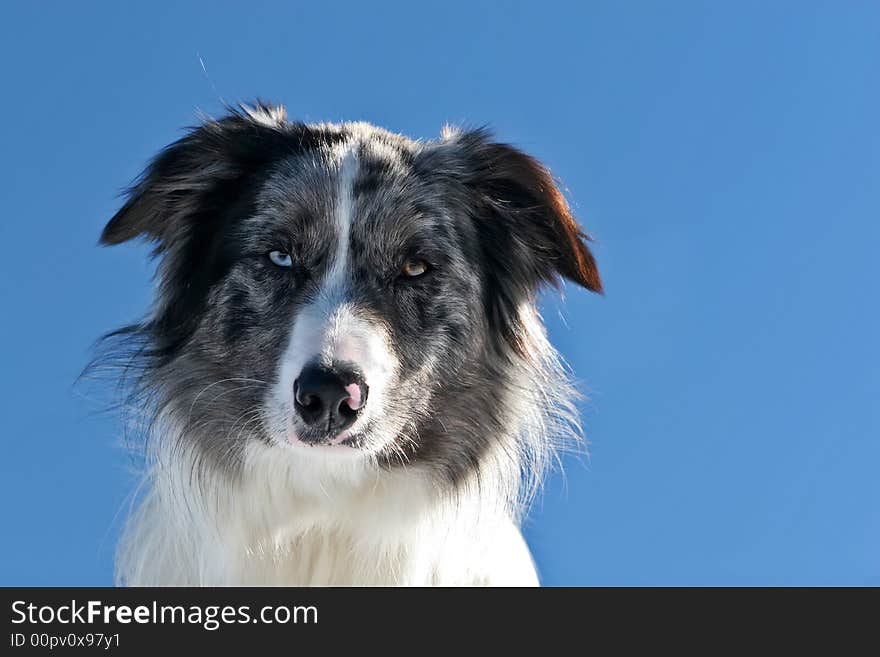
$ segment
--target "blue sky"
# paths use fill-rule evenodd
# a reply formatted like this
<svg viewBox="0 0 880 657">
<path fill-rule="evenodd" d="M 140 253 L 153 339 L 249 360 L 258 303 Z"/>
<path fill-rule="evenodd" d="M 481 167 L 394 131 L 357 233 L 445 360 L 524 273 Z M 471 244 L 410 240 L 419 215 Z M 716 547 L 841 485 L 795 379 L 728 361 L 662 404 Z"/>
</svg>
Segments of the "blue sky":
<svg viewBox="0 0 880 657">
<path fill-rule="evenodd" d="M 591 456 L 565 458 L 565 476 L 555 473 L 527 522 L 526 533 L 547 584 L 880 584 L 880 308 L 877 301 L 880 200 L 880 4 L 854 0 L 846 2 L 734 2 L 348 3 L 6 3 L 0 25 L 3 101 L 0 105 L 0 221 L 3 370 L 0 475 L 0 584 L 109 584 L 113 546 L 133 480 L 114 417 L 101 411 L 99 391 L 72 387 L 96 336 L 140 315 L 148 301 L 150 269 L 145 246 L 96 247 L 98 232 L 119 204 L 118 195 L 153 153 L 194 122 L 198 108 L 213 114 L 226 102 L 262 97 L 286 104 L 292 116 L 306 121 L 364 119 L 419 138 L 436 137 L 443 123 L 491 124 L 499 136 L 536 154 L 564 181 L 581 221 L 597 238 L 596 252 L 608 291 L 603 299 L 568 286 L 564 303 L 551 294 L 543 303 L 550 334 L 591 396 L 583 406 Z"/>
</svg>

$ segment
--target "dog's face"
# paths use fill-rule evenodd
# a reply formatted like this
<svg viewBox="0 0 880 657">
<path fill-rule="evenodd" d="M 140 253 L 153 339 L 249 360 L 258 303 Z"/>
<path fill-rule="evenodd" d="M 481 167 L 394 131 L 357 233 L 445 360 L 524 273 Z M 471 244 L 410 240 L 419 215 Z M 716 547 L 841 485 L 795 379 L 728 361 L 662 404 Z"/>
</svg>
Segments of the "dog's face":
<svg viewBox="0 0 880 657">
<path fill-rule="evenodd" d="M 364 124 L 306 126 L 287 122 L 280 110 L 263 106 L 203 125 L 164 151 L 149 167 L 124 206 L 106 227 L 102 239 L 111 245 L 141 235 L 155 240 L 161 257 L 159 297 L 153 318 L 145 325 L 154 359 L 151 373 L 205 452 L 229 458 L 251 439 L 298 451 L 316 450 L 345 457 L 369 455 L 390 462 L 425 458 L 470 460 L 488 445 L 485 433 L 503 424 L 509 384 L 504 375 L 509 362 L 528 358 L 527 335 L 520 316 L 522 305 L 531 303 L 540 284 L 561 275 L 597 292 L 601 286 L 592 256 L 549 174 L 535 160 L 508 146 L 492 143 L 483 131 L 447 135 L 438 142 L 416 142 Z"/>
</svg>

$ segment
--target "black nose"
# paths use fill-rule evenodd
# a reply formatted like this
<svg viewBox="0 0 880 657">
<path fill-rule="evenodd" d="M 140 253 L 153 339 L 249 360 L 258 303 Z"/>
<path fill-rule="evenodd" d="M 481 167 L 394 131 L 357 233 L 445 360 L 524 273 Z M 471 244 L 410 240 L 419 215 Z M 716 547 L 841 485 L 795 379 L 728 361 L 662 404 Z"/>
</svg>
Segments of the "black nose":
<svg viewBox="0 0 880 657">
<path fill-rule="evenodd" d="M 329 434 L 336 434 L 351 426 L 366 402 L 367 387 L 357 369 L 351 365 L 334 363 L 331 367 L 315 364 L 308 364 L 294 383 L 294 404 L 297 412 L 305 423 Z"/>
</svg>

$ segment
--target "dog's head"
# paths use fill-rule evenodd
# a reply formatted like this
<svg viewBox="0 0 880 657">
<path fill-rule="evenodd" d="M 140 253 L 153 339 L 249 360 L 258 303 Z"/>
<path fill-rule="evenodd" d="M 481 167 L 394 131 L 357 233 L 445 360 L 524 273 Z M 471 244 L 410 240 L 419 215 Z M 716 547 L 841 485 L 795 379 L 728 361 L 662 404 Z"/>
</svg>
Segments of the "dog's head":
<svg viewBox="0 0 880 657">
<path fill-rule="evenodd" d="M 494 142 L 486 131 L 446 132 L 438 142 L 417 142 L 365 124 L 309 125 L 287 121 L 281 108 L 260 105 L 203 124 L 163 151 L 146 170 L 101 235 L 105 245 L 142 237 L 152 240 L 161 259 L 156 307 L 142 329 L 148 337 L 153 381 L 165 391 L 166 402 L 206 450 L 220 455 L 236 454 L 250 439 L 294 450 L 409 460 L 421 457 L 473 461 L 505 425 L 512 397 L 523 387 L 507 379 L 509 364 L 530 359 L 529 330 L 522 309 L 532 307 L 538 287 L 561 276 L 596 292 L 602 285 L 584 236 L 547 170 L 531 157 L 510 146 Z"/>
</svg>

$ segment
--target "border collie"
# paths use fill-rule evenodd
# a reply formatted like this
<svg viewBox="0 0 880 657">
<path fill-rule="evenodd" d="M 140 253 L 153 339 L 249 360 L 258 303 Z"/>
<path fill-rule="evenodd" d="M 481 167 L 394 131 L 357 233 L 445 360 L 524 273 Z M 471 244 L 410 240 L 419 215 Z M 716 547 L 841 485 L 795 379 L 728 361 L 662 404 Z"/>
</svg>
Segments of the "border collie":
<svg viewBox="0 0 880 657">
<path fill-rule="evenodd" d="M 137 367 L 133 395 L 147 424 L 143 432 L 144 484 L 117 551 L 117 580 L 124 585 L 537 585 L 538 575 L 518 525 L 559 443 L 578 436 L 573 389 L 558 356 L 548 342 L 535 304 L 539 288 L 562 277 L 598 293 L 602 286 L 587 240 L 546 168 L 524 152 L 494 140 L 486 130 L 445 130 L 438 141 L 416 141 L 364 123 L 308 124 L 289 121 L 282 107 L 259 103 L 204 122 L 161 152 L 128 191 L 125 204 L 105 227 L 100 242 L 112 246 L 138 237 L 153 242 L 158 261 L 156 299 L 145 320 L 112 333 Z"/>
</svg>

